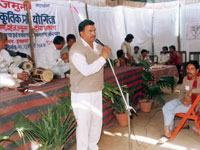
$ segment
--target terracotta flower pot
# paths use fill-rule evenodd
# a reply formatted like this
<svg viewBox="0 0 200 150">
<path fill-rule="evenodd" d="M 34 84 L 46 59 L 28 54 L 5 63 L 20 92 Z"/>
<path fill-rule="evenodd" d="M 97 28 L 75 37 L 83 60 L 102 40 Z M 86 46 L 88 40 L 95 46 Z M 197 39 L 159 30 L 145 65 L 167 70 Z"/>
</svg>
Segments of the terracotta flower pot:
<svg viewBox="0 0 200 150">
<path fill-rule="evenodd" d="M 128 124 L 128 114 L 127 113 L 123 114 L 117 114 L 115 113 L 116 118 L 118 122 L 121 126 L 127 126 Z"/>
<path fill-rule="evenodd" d="M 139 101 L 141 109 L 143 112 L 150 112 L 151 110 L 151 105 L 152 107 L 153 100 L 146 101 L 148 100 L 145 99 L 140 101 Z"/>
</svg>

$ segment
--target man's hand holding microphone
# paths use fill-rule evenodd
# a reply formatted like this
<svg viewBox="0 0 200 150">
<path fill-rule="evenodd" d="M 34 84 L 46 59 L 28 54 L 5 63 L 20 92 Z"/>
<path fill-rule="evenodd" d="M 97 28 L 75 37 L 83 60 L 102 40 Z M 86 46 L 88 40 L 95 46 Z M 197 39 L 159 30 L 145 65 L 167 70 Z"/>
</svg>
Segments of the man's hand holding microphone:
<svg viewBox="0 0 200 150">
<path fill-rule="evenodd" d="M 108 59 L 109 55 L 111 51 L 111 49 L 107 46 L 105 45 L 102 50 L 102 54 L 101 54 L 103 58 L 104 56 L 104 59 Z"/>
</svg>

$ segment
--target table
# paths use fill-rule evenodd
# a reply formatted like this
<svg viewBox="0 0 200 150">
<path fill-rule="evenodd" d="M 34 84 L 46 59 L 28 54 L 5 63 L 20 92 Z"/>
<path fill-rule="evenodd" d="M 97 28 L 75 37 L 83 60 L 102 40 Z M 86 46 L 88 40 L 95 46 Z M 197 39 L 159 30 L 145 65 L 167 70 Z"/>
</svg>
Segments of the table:
<svg viewBox="0 0 200 150">
<path fill-rule="evenodd" d="M 161 77 L 165 76 L 169 76 L 178 77 L 176 78 L 180 77 L 178 75 L 178 71 L 175 65 L 162 65 L 162 68 L 158 68 L 152 69 L 149 70 L 153 73 L 155 80 L 156 83 Z"/>
<path fill-rule="evenodd" d="M 35 92 L 30 92 L 24 95 L 16 90 L 7 90 L 7 91 L 0 89 L 0 114 L 4 114 L 0 119 L 0 135 L 8 135 L 11 133 L 13 126 L 13 119 L 22 112 L 31 119 L 35 120 L 38 113 L 38 109 L 43 110 L 47 110 L 48 107 L 54 106 L 60 101 L 59 97 L 63 97 L 67 96 L 67 93 L 65 87 L 69 85 L 69 79 L 56 79 L 49 83 L 36 87 L 30 87 L 30 90 L 32 90 Z M 133 103 L 135 103 L 139 100 L 144 98 L 144 94 L 142 91 L 142 84 L 143 84 L 141 68 L 133 67 L 119 67 L 115 68 L 117 76 L 119 80 L 120 84 L 126 84 L 130 88 L 136 86 L 136 90 L 135 94 L 133 98 Z M 103 101 L 103 127 L 104 129 L 112 127 L 116 122 L 116 120 L 114 116 L 113 111 L 111 107 L 107 105 L 111 101 Z M 105 82 L 115 83 L 114 77 L 110 68 L 105 68 L 104 74 Z M 12 150 L 16 149 L 14 144 L 8 143 L 7 149 Z M 17 141 L 19 140 L 19 136 L 13 136 L 14 140 Z M 26 145 L 30 147 L 30 144 Z"/>
</svg>

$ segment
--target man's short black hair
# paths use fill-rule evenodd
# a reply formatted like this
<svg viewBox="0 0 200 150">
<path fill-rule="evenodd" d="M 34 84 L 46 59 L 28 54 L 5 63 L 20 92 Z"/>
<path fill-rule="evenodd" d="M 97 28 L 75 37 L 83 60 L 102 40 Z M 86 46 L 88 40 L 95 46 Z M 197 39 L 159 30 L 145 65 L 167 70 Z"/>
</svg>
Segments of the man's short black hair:
<svg viewBox="0 0 200 150">
<path fill-rule="evenodd" d="M 56 36 L 53 41 L 53 44 L 55 44 L 59 45 L 63 43 L 64 42 L 65 42 L 64 38 L 61 36 Z"/>
<path fill-rule="evenodd" d="M 90 25 L 94 25 L 94 22 L 90 20 L 86 19 L 84 20 L 80 23 L 78 27 L 79 33 L 84 30 L 85 26 Z"/>
<path fill-rule="evenodd" d="M 149 51 L 145 49 L 142 49 L 141 51 L 141 55 L 142 54 L 145 52 L 149 53 Z"/>
<path fill-rule="evenodd" d="M 191 64 L 195 66 L 196 69 L 199 69 L 199 62 L 196 60 L 192 60 L 188 62 L 187 61 L 187 65 Z"/>
<path fill-rule="evenodd" d="M 167 50 L 168 52 L 168 47 L 167 46 L 163 46 L 162 48 L 163 50 Z"/>
<path fill-rule="evenodd" d="M 135 38 L 134 37 L 132 34 L 128 34 L 125 39 L 126 43 L 127 42 L 131 40 Z"/>
<path fill-rule="evenodd" d="M 4 37 L 7 41 L 7 35 L 5 33 L 1 32 L 0 33 L 0 41 L 4 40 L 3 39 Z"/>
<path fill-rule="evenodd" d="M 169 48 L 174 50 L 175 51 L 176 51 L 176 47 L 174 45 L 170 45 L 172 46 L 169 46 Z"/>
<path fill-rule="evenodd" d="M 122 51 L 121 49 L 117 51 L 117 57 L 120 58 L 123 54 L 123 49 Z"/>
<path fill-rule="evenodd" d="M 76 41 L 76 38 L 74 34 L 68 34 L 66 38 L 67 43 L 70 39 L 74 39 L 72 40 Z"/>
<path fill-rule="evenodd" d="M 139 46 L 135 46 L 134 49 L 139 49 Z"/>
</svg>

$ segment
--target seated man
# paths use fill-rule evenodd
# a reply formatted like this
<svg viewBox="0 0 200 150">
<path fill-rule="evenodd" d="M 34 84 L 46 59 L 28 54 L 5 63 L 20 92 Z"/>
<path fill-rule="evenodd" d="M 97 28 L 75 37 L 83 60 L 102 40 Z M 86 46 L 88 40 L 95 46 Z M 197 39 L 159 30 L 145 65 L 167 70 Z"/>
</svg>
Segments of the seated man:
<svg viewBox="0 0 200 150">
<path fill-rule="evenodd" d="M 17 52 L 10 50 L 7 48 L 8 46 L 7 44 L 5 49 L 13 59 L 13 61 L 16 65 L 17 66 L 23 69 L 22 64 L 23 62 L 27 62 L 28 60 L 33 66 L 34 64 L 34 60 L 31 58 L 32 57 L 27 54 L 17 51 Z M 6 37 L 7 39 L 7 34 Z"/>
<path fill-rule="evenodd" d="M 61 36 L 56 36 L 53 41 L 54 47 L 55 45 L 56 50 L 60 51 L 60 52 L 56 57 L 55 55 L 56 59 L 54 63 L 54 66 L 50 67 L 52 68 L 48 68 L 56 75 L 60 76 L 62 78 L 66 77 L 65 76 L 65 72 L 69 71 L 69 59 L 68 54 L 67 52 L 63 53 L 61 52 L 63 51 L 66 51 L 67 47 L 67 45 L 65 45 L 65 41 L 63 37 Z M 62 53 L 62 55 L 61 57 L 61 53 Z"/>
<path fill-rule="evenodd" d="M 117 53 L 118 60 L 117 58 L 116 62 L 116 66 L 119 67 L 126 66 L 130 66 L 130 62 L 128 62 L 128 60 L 125 56 L 125 52 L 124 54 L 123 50 L 118 50 Z"/>
<path fill-rule="evenodd" d="M 176 67 L 178 71 L 179 76 L 179 80 L 178 83 L 181 83 L 182 81 L 180 71 L 181 71 L 182 61 L 181 55 L 177 52 L 176 53 L 176 49 L 174 45 L 172 45 L 169 47 L 170 51 L 170 58 L 166 63 L 166 64 L 171 65 L 176 65 Z"/>
<path fill-rule="evenodd" d="M 166 64 L 169 59 L 169 54 L 167 53 L 168 51 L 168 47 L 166 46 L 165 45 L 162 49 L 161 56 L 160 54 L 160 59 L 159 63 L 164 65 L 165 64 Z"/>
<path fill-rule="evenodd" d="M 4 79 L 9 79 L 6 81 L 13 81 L 17 79 L 24 80 L 28 80 L 29 78 L 29 74 L 26 72 L 22 72 L 24 71 L 16 66 L 16 65 L 13 61 L 13 59 L 5 49 L 6 47 L 7 37 L 5 33 L 0 32 L 0 79 L 1 77 L 0 87 L 16 87 L 20 85 L 11 84 L 10 86 L 9 82 L 6 83 Z"/>
<path fill-rule="evenodd" d="M 76 41 L 76 39 L 75 35 L 71 34 L 68 34 L 66 38 L 67 44 L 64 45 L 60 52 L 61 56 L 61 57 L 65 57 L 64 54 L 67 53 L 68 54 L 71 47 Z M 64 38 L 61 38 L 61 41 L 64 41 Z"/>
<path fill-rule="evenodd" d="M 144 60 L 150 63 L 151 63 L 151 61 L 148 55 L 149 51 L 145 49 L 144 48 L 141 52 L 141 55 L 139 56 L 139 60 Z"/>
<path fill-rule="evenodd" d="M 134 49 L 133 57 L 136 64 L 139 63 L 139 55 L 140 57 L 139 51 L 139 47 L 137 46 L 135 46 Z"/>
<path fill-rule="evenodd" d="M 171 135 L 174 128 L 174 118 L 176 113 L 186 113 L 189 109 L 191 106 L 191 105 L 197 96 L 198 93 L 200 93 L 200 79 L 199 66 L 198 61 L 191 61 L 187 63 L 186 71 L 187 75 L 184 79 L 180 89 L 180 94 L 179 98 L 171 100 L 164 105 L 162 109 L 164 118 L 164 122 L 165 136 L 169 138 Z"/>
<path fill-rule="evenodd" d="M 68 34 L 66 38 L 68 50 L 69 51 L 72 45 L 76 42 L 76 38 L 74 34 Z"/>
<path fill-rule="evenodd" d="M 61 57 L 63 60 L 68 59 L 68 54 L 71 47 L 76 41 L 76 39 L 75 35 L 72 34 L 68 34 L 66 38 L 67 42 L 67 45 L 66 45 L 62 48 L 60 53 Z"/>
</svg>

